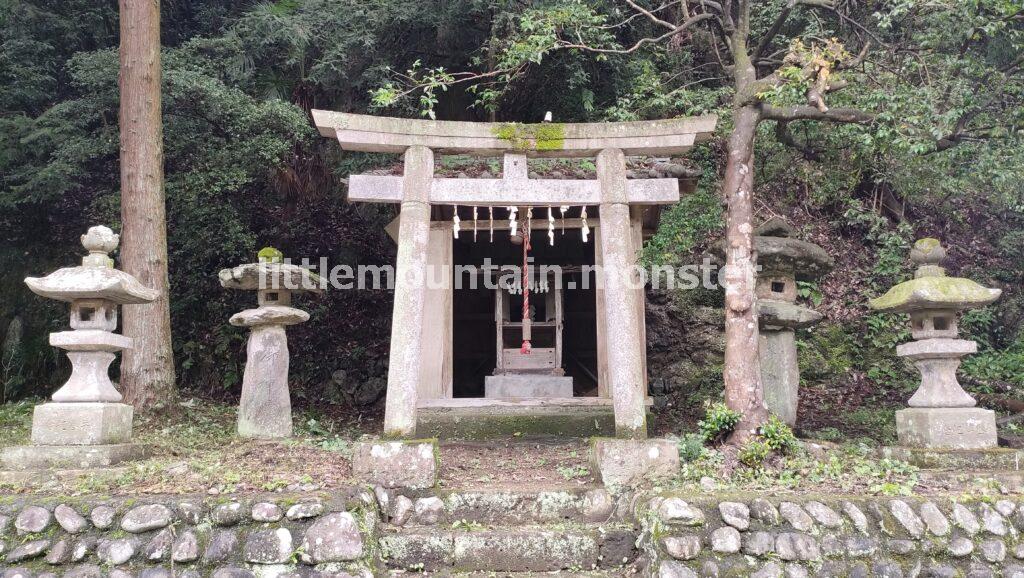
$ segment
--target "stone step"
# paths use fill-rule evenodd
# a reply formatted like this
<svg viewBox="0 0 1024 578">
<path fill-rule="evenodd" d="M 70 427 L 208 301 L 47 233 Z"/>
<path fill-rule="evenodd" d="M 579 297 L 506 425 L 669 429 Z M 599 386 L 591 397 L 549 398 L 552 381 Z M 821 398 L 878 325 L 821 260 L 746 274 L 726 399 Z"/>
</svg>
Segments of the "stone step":
<svg viewBox="0 0 1024 578">
<path fill-rule="evenodd" d="M 1013 493 L 1024 492 L 1024 471 L 1010 471 L 988 470 L 983 471 L 969 470 L 948 471 L 942 470 L 921 470 L 918 475 L 919 481 L 924 484 L 942 487 L 954 491 L 961 491 L 977 482 L 998 484 L 1008 492 Z"/>
<path fill-rule="evenodd" d="M 898 459 L 909 463 L 923 469 L 961 471 L 967 468 L 985 470 L 1016 471 L 1024 471 L 1024 450 L 1009 448 L 995 448 L 983 450 L 948 450 L 917 448 L 891 447 L 885 447 L 878 450 L 879 457 Z"/>
<path fill-rule="evenodd" d="M 498 403 L 503 400 L 486 400 L 487 403 L 473 406 L 441 407 L 422 407 L 417 410 L 417 437 L 433 437 L 444 440 L 454 439 L 471 440 L 507 438 L 513 436 L 532 436 L 585 437 L 614 435 L 614 415 L 611 405 L 517 405 L 513 403 Z"/>
<path fill-rule="evenodd" d="M 435 528 L 404 528 L 397 531 L 387 529 L 380 539 L 381 556 L 388 569 L 424 572 L 470 573 L 475 572 L 583 572 L 619 568 L 632 564 L 637 558 L 636 541 L 638 532 L 632 527 L 571 525 L 525 526 L 446 530 Z"/>
<path fill-rule="evenodd" d="M 427 505 L 421 502 L 434 502 L 436 512 L 436 501 L 429 498 L 405 502 L 405 508 L 412 508 L 407 518 L 401 521 L 403 526 L 432 525 L 436 524 L 449 527 L 453 524 L 464 522 L 492 525 L 543 524 L 556 523 L 604 523 L 615 519 L 617 507 L 614 497 L 603 487 L 595 486 L 552 488 L 522 491 L 505 489 L 463 490 L 446 490 L 439 495 L 444 508 L 435 515 L 423 516 L 418 513 L 427 509 Z M 400 498 L 396 496 L 392 500 L 391 512 L 394 519 Z"/>
</svg>

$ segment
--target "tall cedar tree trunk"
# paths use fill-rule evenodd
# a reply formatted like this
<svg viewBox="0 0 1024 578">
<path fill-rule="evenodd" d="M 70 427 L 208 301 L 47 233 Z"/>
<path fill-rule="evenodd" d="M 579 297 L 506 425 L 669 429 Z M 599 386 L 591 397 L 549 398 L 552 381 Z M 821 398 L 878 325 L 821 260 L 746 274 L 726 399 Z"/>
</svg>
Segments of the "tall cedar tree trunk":
<svg viewBox="0 0 1024 578">
<path fill-rule="evenodd" d="M 143 285 L 160 290 L 160 297 L 152 304 L 123 306 L 123 334 L 134 339 L 134 349 L 124 352 L 121 368 L 121 385 L 126 401 L 139 410 L 145 410 L 173 396 L 175 380 L 169 310 L 166 217 L 164 193 L 161 104 L 160 33 L 160 0 L 120 0 L 120 138 L 122 239 L 120 256 L 122 268 L 139 279 Z"/>
<path fill-rule="evenodd" d="M 757 428 L 767 420 L 768 414 L 764 401 L 758 352 L 759 332 L 755 293 L 755 268 L 757 255 L 753 241 L 753 213 L 752 200 L 754 180 L 754 143 L 761 112 L 755 105 L 743 104 L 738 97 L 733 113 L 733 128 L 728 140 L 728 155 L 721 191 L 727 204 L 725 251 L 726 259 L 725 288 L 726 342 L 724 366 L 724 381 L 726 404 L 733 410 L 741 413 L 742 417 L 729 441 L 741 444 L 756 433 Z M 749 8 L 746 2 L 740 4 L 739 17 L 732 41 L 736 94 L 741 96 L 756 79 L 756 72 L 746 50 L 749 21 Z"/>
</svg>

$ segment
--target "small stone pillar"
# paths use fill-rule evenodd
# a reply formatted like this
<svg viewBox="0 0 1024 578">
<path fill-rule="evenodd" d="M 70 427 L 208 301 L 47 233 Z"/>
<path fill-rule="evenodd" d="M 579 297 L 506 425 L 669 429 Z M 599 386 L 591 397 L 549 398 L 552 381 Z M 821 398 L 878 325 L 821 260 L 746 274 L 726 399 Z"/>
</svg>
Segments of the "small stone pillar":
<svg viewBox="0 0 1024 578">
<path fill-rule="evenodd" d="M 122 397 L 110 380 L 108 369 L 117 352 L 133 348 L 133 339 L 115 333 L 119 305 L 150 303 L 159 296 L 159 292 L 145 287 L 131 275 L 113 268 L 114 261 L 107 255 L 118 247 L 120 237 L 105 226 L 94 226 L 81 239 L 82 245 L 89 253 L 78 267 L 63 268 L 43 278 L 26 278 L 25 282 L 31 291 L 41 296 L 70 303 L 70 331 L 50 333 L 50 345 L 66 350 L 72 365 L 72 372 L 67 382 L 53 394 L 51 402 L 38 405 L 34 411 L 31 438 L 33 446 L 9 448 L 3 454 L 3 465 L 10 469 L 35 469 L 43 467 L 92 467 L 113 465 L 124 460 L 139 457 L 144 453 L 139 447 L 130 445 L 133 415 L 132 406 L 121 403 Z"/>
<path fill-rule="evenodd" d="M 812 326 L 821 319 L 822 315 L 797 303 L 797 280 L 808 281 L 817 279 L 833 268 L 833 260 L 822 248 L 814 244 L 796 239 L 794 229 L 782 219 L 774 218 L 761 225 L 755 233 L 755 244 L 760 268 L 755 288 L 759 318 L 759 354 L 765 403 L 770 411 L 787 424 L 795 425 L 797 415 L 800 375 L 797 357 L 795 330 Z"/>
<path fill-rule="evenodd" d="M 984 449 L 998 446 L 994 411 L 974 407 L 977 403 L 959 384 L 956 373 L 963 356 L 977 351 L 977 344 L 972 341 L 958 339 L 957 312 L 985 306 L 995 301 L 1001 294 L 1000 290 L 986 288 L 969 279 L 948 277 L 940 265 L 947 253 L 937 239 L 925 238 L 915 243 L 910 255 L 913 262 L 918 265 L 914 279 L 898 284 L 881 297 L 870 301 L 870 306 L 877 311 L 910 314 L 913 341 L 897 346 L 897 355 L 909 359 L 921 373 L 921 384 L 908 403 L 910 408 L 896 412 L 898 439 L 902 446 L 938 449 Z"/>
<path fill-rule="evenodd" d="M 229 319 L 231 325 L 250 328 L 237 427 L 239 436 L 251 438 L 282 438 L 291 436 L 293 428 L 288 378 L 289 356 L 285 327 L 307 321 L 310 314 L 291 306 L 292 293 L 303 291 L 317 293 L 323 291 L 320 278 L 303 267 L 282 263 L 282 254 L 272 247 L 259 251 L 258 262 L 220 271 L 219 278 L 222 286 L 226 288 L 257 291 L 258 308 L 241 311 Z"/>
</svg>

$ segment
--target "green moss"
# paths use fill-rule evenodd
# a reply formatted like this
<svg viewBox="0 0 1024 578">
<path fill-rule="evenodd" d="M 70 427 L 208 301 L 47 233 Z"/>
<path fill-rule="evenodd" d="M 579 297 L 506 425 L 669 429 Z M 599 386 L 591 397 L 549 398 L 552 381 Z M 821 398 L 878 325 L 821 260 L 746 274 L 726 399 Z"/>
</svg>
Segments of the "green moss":
<svg viewBox="0 0 1024 578">
<path fill-rule="evenodd" d="M 562 150 L 564 147 L 564 124 L 546 123 L 539 125 L 534 125 L 534 138 L 536 150 L 543 151 Z"/>
<path fill-rule="evenodd" d="M 262 263 L 280 263 L 283 259 L 283 253 L 278 249 L 271 247 L 263 247 L 258 253 L 258 261 Z"/>
<path fill-rule="evenodd" d="M 969 279 L 950 277 L 931 276 L 913 279 L 895 286 L 882 296 L 869 301 L 870 308 L 881 311 L 904 312 L 929 306 L 932 308 L 952 308 L 961 309 L 965 306 L 982 306 L 992 302 L 999 297 L 1001 291 L 986 288 Z"/>
<path fill-rule="evenodd" d="M 529 150 L 540 151 L 555 151 L 564 149 L 564 139 L 565 125 L 557 123 L 531 124 L 505 123 L 495 127 L 492 131 L 496 138 L 508 141 L 514 149 L 525 151 Z"/>
</svg>

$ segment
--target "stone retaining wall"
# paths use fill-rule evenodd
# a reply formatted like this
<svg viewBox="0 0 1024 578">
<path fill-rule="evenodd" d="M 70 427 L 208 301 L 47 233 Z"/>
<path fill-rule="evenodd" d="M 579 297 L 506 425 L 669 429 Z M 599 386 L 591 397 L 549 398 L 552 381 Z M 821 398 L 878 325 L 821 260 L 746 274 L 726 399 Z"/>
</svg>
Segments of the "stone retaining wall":
<svg viewBox="0 0 1024 578">
<path fill-rule="evenodd" d="M 647 522 L 648 550 L 657 561 L 656 577 L 663 578 L 695 578 L 699 576 L 752 576 L 758 578 L 816 576 L 840 577 L 993 576 L 1024 578 L 1024 544 L 1018 533 L 1024 529 L 1024 500 L 1003 499 L 986 502 L 877 497 L 841 499 L 832 497 L 820 500 L 747 498 L 728 501 L 664 494 L 647 501 L 639 513 Z"/>
<path fill-rule="evenodd" d="M 354 489 L 348 492 L 294 496 L 275 494 L 246 499 L 220 499 L 180 497 L 140 497 L 136 499 L 6 499 L 0 503 L 0 553 L 3 578 L 37 578 L 63 576 L 70 578 L 131 578 L 199 577 L 232 578 L 289 575 L 329 575 L 336 578 L 374 576 L 375 542 L 373 538 L 378 517 L 374 494 Z"/>
<path fill-rule="evenodd" d="M 768 498 L 682 495 L 672 493 L 611 495 L 603 490 L 581 488 L 556 500 L 553 493 L 422 491 L 411 493 L 353 488 L 329 493 L 271 494 L 250 497 L 162 496 L 129 499 L 12 497 L 0 499 L 0 578 L 185 577 L 245 578 L 275 576 L 332 578 L 388 576 L 387 569 L 416 567 L 434 570 L 465 568 L 486 572 L 492 562 L 506 564 L 517 556 L 529 561 L 523 569 L 559 568 L 558 549 L 543 544 L 564 542 L 575 535 L 591 546 L 591 556 L 562 566 L 583 571 L 588 563 L 604 577 L 627 573 L 658 578 L 824 576 L 831 577 L 996 576 L 1024 578 L 1024 499 L 972 500 L 870 497 Z M 429 557 L 417 543 L 463 544 L 438 554 L 437 568 L 423 568 Z M 411 547 L 420 553 L 403 561 L 400 550 Z M 565 560 L 575 560 L 573 552 L 564 552 Z"/>
</svg>

